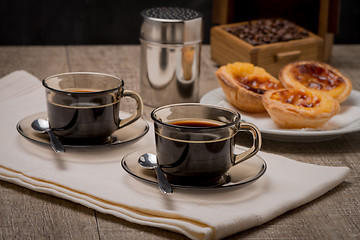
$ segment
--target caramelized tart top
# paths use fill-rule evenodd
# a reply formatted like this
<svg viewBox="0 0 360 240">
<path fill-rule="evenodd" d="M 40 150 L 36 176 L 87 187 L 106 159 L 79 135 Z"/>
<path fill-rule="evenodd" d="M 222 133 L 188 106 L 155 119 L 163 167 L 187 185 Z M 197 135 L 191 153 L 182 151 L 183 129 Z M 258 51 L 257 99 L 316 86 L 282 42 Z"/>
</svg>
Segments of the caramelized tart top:
<svg viewBox="0 0 360 240">
<path fill-rule="evenodd" d="M 344 87 L 345 81 L 344 79 L 333 71 L 324 67 L 310 63 L 299 65 L 295 66 L 290 70 L 296 80 L 300 82 L 304 85 L 312 89 L 321 90 L 330 90 L 339 87 Z"/>
<path fill-rule="evenodd" d="M 281 101 L 279 102 L 290 104 L 301 107 L 310 108 L 316 107 L 320 105 L 321 100 L 318 96 L 313 94 L 309 91 L 307 91 L 300 89 L 299 90 L 293 89 L 285 89 L 283 90 L 274 92 L 271 96 L 271 99 Z"/>
<path fill-rule="evenodd" d="M 262 68 L 252 65 L 254 64 L 246 63 L 237 62 L 230 64 L 226 65 L 226 70 L 240 86 L 248 90 L 258 94 L 263 94 L 265 91 L 273 89 L 278 89 L 282 88 L 281 83 L 275 78 L 268 73 Z"/>
<path fill-rule="evenodd" d="M 346 100 L 350 93 L 352 88 L 352 84 L 350 80 L 343 75 L 340 71 L 333 67 L 325 63 L 314 61 L 301 61 L 288 64 L 280 71 L 279 75 L 279 79 L 283 85 L 289 88 L 305 88 L 323 92 L 327 93 L 340 102 L 342 102 Z"/>
</svg>

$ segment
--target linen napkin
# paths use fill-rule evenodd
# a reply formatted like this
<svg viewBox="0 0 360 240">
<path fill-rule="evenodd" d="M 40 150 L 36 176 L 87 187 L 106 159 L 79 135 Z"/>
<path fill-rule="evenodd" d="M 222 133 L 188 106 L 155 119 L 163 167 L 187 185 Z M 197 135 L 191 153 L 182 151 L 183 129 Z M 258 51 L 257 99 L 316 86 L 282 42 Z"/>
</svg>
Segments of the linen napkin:
<svg viewBox="0 0 360 240">
<path fill-rule="evenodd" d="M 2 112 L 0 128 L 1 133 L 0 144 L 0 179 L 40 192 L 46 193 L 78 203 L 101 212 L 113 215 L 131 222 L 157 227 L 180 233 L 192 239 L 219 239 L 264 223 L 290 210 L 317 198 L 344 181 L 350 170 L 346 167 L 330 167 L 302 163 L 280 156 L 263 152 L 258 153 L 267 162 L 268 168 L 263 177 L 248 186 L 223 189 L 203 190 L 181 189 L 175 188 L 173 195 L 162 195 L 156 186 L 141 182 L 129 176 L 120 166 L 121 157 L 140 148 L 147 147 L 154 144 L 153 128 L 141 140 L 123 145 L 95 148 L 68 148 L 65 154 L 55 154 L 50 147 L 32 142 L 19 135 L 15 127 L 18 121 L 32 114 L 46 111 L 44 91 L 39 80 L 25 71 L 16 71 L 0 79 L 0 111 Z"/>
</svg>

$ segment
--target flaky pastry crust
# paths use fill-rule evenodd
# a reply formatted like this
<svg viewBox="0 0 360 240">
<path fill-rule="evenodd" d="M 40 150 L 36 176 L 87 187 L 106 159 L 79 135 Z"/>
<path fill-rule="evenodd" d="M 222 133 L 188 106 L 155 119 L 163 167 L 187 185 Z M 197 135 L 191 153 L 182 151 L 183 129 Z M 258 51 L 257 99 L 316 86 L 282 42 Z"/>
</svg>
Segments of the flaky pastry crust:
<svg viewBox="0 0 360 240">
<path fill-rule="evenodd" d="M 281 69 L 279 73 L 279 79 L 284 86 L 288 88 L 301 89 L 310 89 L 318 91 L 327 93 L 335 99 L 340 103 L 346 100 L 350 94 L 352 89 L 352 84 L 350 80 L 346 77 L 337 69 L 333 67 L 328 64 L 316 61 L 299 61 L 288 64 Z"/>
<path fill-rule="evenodd" d="M 272 120 L 281 128 L 318 128 L 320 127 L 340 111 L 340 104 L 328 94 L 317 91 L 302 89 L 282 89 L 280 90 L 271 90 L 266 92 L 263 96 L 262 100 L 265 107 Z"/>
<path fill-rule="evenodd" d="M 264 70 L 263 68 L 257 67 L 250 63 L 235 62 L 221 67 L 215 73 L 219 82 L 228 101 L 233 105 L 240 110 L 253 113 L 260 112 L 266 112 L 261 99 L 264 92 L 270 89 L 277 89 L 282 88 L 280 81 Z"/>
</svg>

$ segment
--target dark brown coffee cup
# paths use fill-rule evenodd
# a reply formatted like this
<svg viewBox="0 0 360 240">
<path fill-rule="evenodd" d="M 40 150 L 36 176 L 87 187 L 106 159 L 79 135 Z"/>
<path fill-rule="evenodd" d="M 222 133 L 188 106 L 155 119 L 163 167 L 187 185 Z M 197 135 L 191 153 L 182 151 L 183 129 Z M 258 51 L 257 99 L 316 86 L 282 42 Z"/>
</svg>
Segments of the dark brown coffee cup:
<svg viewBox="0 0 360 240">
<path fill-rule="evenodd" d="M 230 109 L 209 105 L 192 103 L 167 105 L 159 108 L 152 111 L 151 116 L 154 122 L 154 126 L 156 145 L 156 151 L 159 165 L 164 172 L 171 183 L 185 185 L 197 185 L 199 186 L 219 184 L 225 173 L 233 166 L 252 157 L 260 150 L 261 144 L 261 134 L 257 127 L 253 124 L 241 121 L 241 117 L 239 113 Z M 245 131 L 250 131 L 253 137 L 252 147 L 246 151 L 240 154 L 234 154 L 235 137 L 239 131 Z"/>
<path fill-rule="evenodd" d="M 43 85 L 46 89 L 47 109 L 48 120 L 51 128 L 64 144 L 70 144 L 80 145 L 89 144 L 103 144 L 110 140 L 111 134 L 117 130 L 130 124 L 140 118 L 143 110 L 143 105 L 141 97 L 134 91 L 124 89 L 124 81 L 117 77 L 110 75 L 101 73 L 81 72 L 71 72 L 50 76 L 43 80 Z M 120 100 L 124 97 L 129 97 L 134 99 L 137 104 L 136 112 L 127 118 L 123 119 L 119 118 L 120 108 Z"/>
</svg>

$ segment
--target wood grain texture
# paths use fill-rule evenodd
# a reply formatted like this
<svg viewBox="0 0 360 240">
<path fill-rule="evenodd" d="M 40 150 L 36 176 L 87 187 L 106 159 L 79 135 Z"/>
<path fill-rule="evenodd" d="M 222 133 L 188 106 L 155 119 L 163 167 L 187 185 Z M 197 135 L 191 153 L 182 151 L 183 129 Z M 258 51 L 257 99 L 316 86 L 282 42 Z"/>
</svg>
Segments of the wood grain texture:
<svg viewBox="0 0 360 240">
<path fill-rule="evenodd" d="M 323 40 L 317 35 L 309 31 L 309 37 L 292 41 L 277 42 L 275 43 L 253 46 L 247 42 L 232 34 L 225 29 L 248 24 L 248 22 L 242 22 L 240 23 L 234 23 L 211 27 L 211 58 L 220 65 L 223 65 L 237 61 L 244 62 L 250 62 L 258 66 L 265 68 L 266 71 L 276 77 L 280 69 L 286 64 L 296 60 L 319 60 L 323 59 Z M 300 52 L 290 58 L 284 58 L 280 59 L 276 56 L 279 54 L 288 54 L 295 51 Z M 304 30 L 304 29 L 298 26 L 299 30 Z"/>
<path fill-rule="evenodd" d="M 316 143 L 284 143 L 264 139 L 262 150 L 266 152 L 274 153 L 294 159 L 298 161 L 329 166 L 348 166 L 351 170 L 350 174 L 344 183 L 317 199 L 307 204 L 286 213 L 261 226 L 236 234 L 227 238 L 231 240 L 240 239 L 360 239 L 360 132 L 344 135 L 334 140 Z M 0 181 L 0 239 L 153 239 L 186 239 L 183 235 L 151 227 L 134 224 L 118 218 L 100 213 L 72 202 L 29 190 L 10 183 Z M 125 86 L 132 90 L 139 91 L 139 46 L 135 45 L 127 46 L 55 46 L 41 47 L 37 46 L 17 47 L 0 47 L 0 78 L 15 70 L 24 69 L 40 79 L 52 74 L 69 71 L 95 71 L 108 73 L 122 77 L 125 81 Z M 360 90 L 360 45 L 335 45 L 331 64 L 336 67 L 352 80 L 354 89 Z M 202 50 L 200 89 L 200 96 L 213 89 L 219 87 L 214 73 L 218 67 L 216 63 L 210 60 L 210 48 L 207 44 Z M 146 106 L 145 111 L 146 118 L 152 109 Z M 244 135 L 243 144 L 248 136 Z"/>
</svg>

